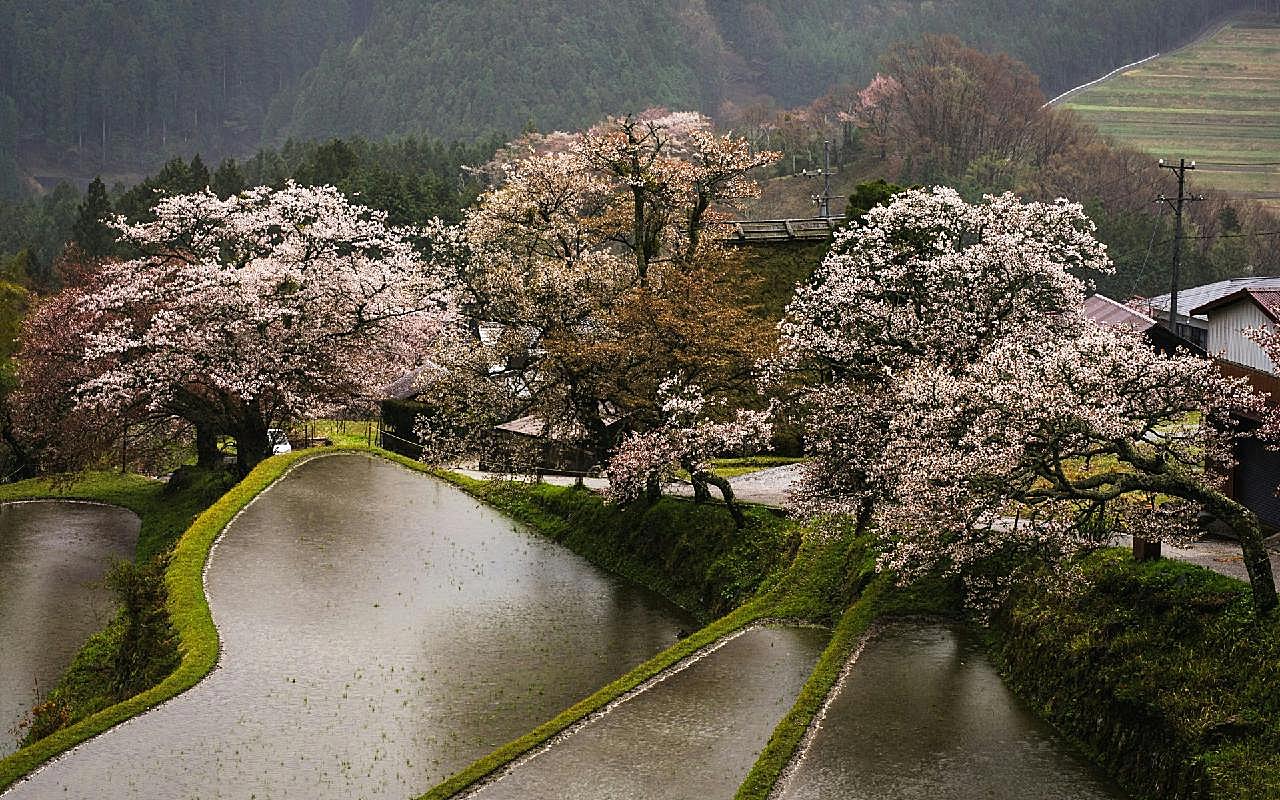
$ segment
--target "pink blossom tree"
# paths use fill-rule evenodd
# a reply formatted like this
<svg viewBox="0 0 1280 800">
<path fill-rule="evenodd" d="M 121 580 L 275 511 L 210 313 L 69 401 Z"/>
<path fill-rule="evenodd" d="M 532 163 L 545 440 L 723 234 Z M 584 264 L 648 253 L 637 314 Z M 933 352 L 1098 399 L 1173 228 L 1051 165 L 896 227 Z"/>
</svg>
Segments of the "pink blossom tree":
<svg viewBox="0 0 1280 800">
<path fill-rule="evenodd" d="M 880 160 L 887 158 L 887 147 L 892 125 L 894 106 L 900 95 L 902 88 L 900 82 L 893 77 L 877 73 L 867 86 L 858 93 L 858 100 L 854 116 L 860 122 L 870 131 L 874 144 L 878 147 Z"/>
<path fill-rule="evenodd" d="M 885 564 L 908 576 L 939 568 L 957 573 L 987 558 L 1010 553 L 1053 560 L 1108 543 L 1117 532 L 1176 543 L 1198 534 L 1205 516 L 1225 524 L 1240 540 L 1257 610 L 1264 613 L 1276 607 L 1276 589 L 1257 516 L 1223 491 L 1238 433 L 1230 421 L 1233 412 L 1261 412 L 1261 400 L 1243 380 L 1223 377 L 1212 362 L 1189 354 L 1166 356 L 1155 352 L 1141 336 L 1126 329 L 1101 328 L 1079 315 L 1063 314 L 1053 328 L 1012 335 L 960 372 L 925 366 L 905 374 L 895 387 L 895 409 L 878 469 L 894 500 L 881 506 L 876 517 L 888 542 Z"/>
<path fill-rule="evenodd" d="M 122 241 L 137 250 L 138 257 L 104 267 L 98 286 L 77 301 L 77 312 L 86 318 L 84 362 L 102 366 L 78 385 L 77 396 L 82 407 L 111 412 L 143 406 L 153 414 L 183 418 L 201 430 L 235 437 L 240 468 L 246 470 L 269 453 L 267 428 L 327 409 L 376 400 L 380 389 L 413 365 L 448 313 L 447 284 L 423 266 L 404 232 L 387 227 L 384 214 L 351 204 L 333 187 L 306 188 L 291 184 L 282 189 L 258 188 L 224 200 L 208 192 L 168 198 L 157 204 L 154 221 L 132 225 L 117 221 Z"/>
<path fill-rule="evenodd" d="M 760 411 L 738 410 L 726 415 L 728 419 L 716 422 L 711 416 L 721 404 L 708 400 L 697 385 L 680 386 L 676 380 L 669 380 L 662 385 L 662 410 L 666 416 L 665 424 L 651 430 L 626 436 L 610 459 L 608 469 L 609 486 L 606 495 L 611 501 L 622 504 L 640 499 L 657 500 L 662 480 L 670 480 L 680 468 L 689 475 L 696 503 L 710 500 L 709 486 L 714 485 L 719 491 L 737 526 L 741 527 L 746 523 L 728 480 L 712 472 L 711 461 L 717 454 L 729 451 L 741 452 L 766 446 L 772 431 L 772 410 Z"/>
<path fill-rule="evenodd" d="M 905 191 L 838 234 L 828 255 L 809 283 L 799 286 L 782 323 L 778 370 L 794 373 L 792 399 L 807 420 L 811 458 L 794 493 L 794 503 L 804 511 L 853 513 L 865 527 L 884 488 L 876 469 L 893 412 L 892 387 L 904 372 L 922 363 L 953 371 L 962 369 L 1005 337 L 1023 329 L 1049 327 L 1061 309 L 1078 307 L 1084 300 L 1085 284 L 1068 272 L 1106 269 L 1105 248 L 1092 237 L 1093 227 L 1077 204 L 1022 203 L 1009 194 L 969 205 L 951 189 Z"/>
<path fill-rule="evenodd" d="M 431 236 L 434 261 L 457 278 L 457 307 L 474 346 L 491 369 L 485 379 L 519 390 L 508 394 L 512 413 L 537 413 L 549 430 L 581 431 L 580 444 L 602 457 L 615 442 L 606 420 L 624 415 L 639 429 L 659 424 L 657 387 L 669 373 L 694 379 L 714 393 L 730 381 L 747 382 L 751 364 L 768 348 L 768 334 L 733 302 L 744 284 L 730 279 L 734 266 L 721 244 L 703 232 L 757 190 L 748 173 L 776 158 L 776 154 L 754 152 L 743 139 L 718 134 L 701 114 L 654 109 L 637 115 L 609 119 L 581 133 L 525 137 L 506 148 L 485 171 L 496 180 L 457 227 L 433 226 Z"/>
<path fill-rule="evenodd" d="M 792 500 L 804 511 L 854 514 L 863 526 L 875 519 L 885 547 L 884 563 L 908 576 L 939 567 L 961 572 L 993 553 L 1065 554 L 1118 531 L 1177 538 L 1202 511 L 1228 524 L 1240 535 L 1258 609 L 1274 608 L 1276 596 L 1255 516 L 1222 493 L 1218 476 L 1231 457 L 1230 426 L 1186 426 L 1187 415 L 1197 411 L 1208 419 L 1257 404 L 1244 386 L 1219 377 L 1210 363 L 1186 356 L 1160 357 L 1134 335 L 1097 329 L 1079 314 L 1086 284 L 1072 274 L 1109 269 L 1104 247 L 1093 238 L 1093 226 L 1075 203 L 1022 203 L 1007 194 L 970 206 L 949 189 L 904 192 L 841 235 L 811 283 L 799 289 L 784 321 L 779 369 L 799 370 L 808 380 L 795 394 L 809 410 L 810 461 Z"/>
</svg>

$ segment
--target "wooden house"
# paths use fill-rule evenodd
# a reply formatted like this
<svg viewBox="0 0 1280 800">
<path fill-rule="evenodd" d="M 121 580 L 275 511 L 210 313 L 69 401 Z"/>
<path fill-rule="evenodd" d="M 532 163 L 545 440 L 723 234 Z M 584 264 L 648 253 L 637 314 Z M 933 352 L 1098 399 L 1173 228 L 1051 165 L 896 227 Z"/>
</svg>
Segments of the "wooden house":
<svg viewBox="0 0 1280 800">
<path fill-rule="evenodd" d="M 1145 334 L 1156 350 L 1170 354 L 1177 346 L 1212 359 L 1226 376 L 1246 378 L 1255 389 L 1268 394 L 1271 407 L 1280 406 L 1280 377 L 1275 366 L 1260 347 L 1245 334 L 1247 330 L 1280 323 L 1280 278 L 1249 278 L 1217 282 L 1179 292 L 1179 329 L 1185 336 L 1175 336 L 1168 328 L 1168 295 L 1126 305 L 1097 294 L 1086 301 L 1084 313 L 1101 325 L 1124 325 Z M 1280 452 L 1255 436 L 1244 436 L 1238 441 L 1235 464 L 1226 486 L 1228 494 L 1254 512 L 1265 525 L 1280 529 Z M 1238 416 L 1234 422 L 1246 433 L 1258 429 L 1263 420 Z"/>
</svg>

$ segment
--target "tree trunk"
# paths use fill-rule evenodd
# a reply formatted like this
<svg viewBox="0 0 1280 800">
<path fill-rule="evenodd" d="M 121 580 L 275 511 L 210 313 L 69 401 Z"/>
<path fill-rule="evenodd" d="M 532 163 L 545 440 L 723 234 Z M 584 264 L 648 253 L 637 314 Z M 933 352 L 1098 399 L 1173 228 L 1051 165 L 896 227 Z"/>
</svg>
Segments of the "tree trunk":
<svg viewBox="0 0 1280 800">
<path fill-rule="evenodd" d="M 10 450 L 11 455 L 15 463 L 11 470 L 13 479 L 18 480 L 35 477 L 37 473 L 35 462 L 31 458 L 23 444 L 19 441 L 14 433 L 12 424 L 6 419 L 0 430 L 0 434 Z"/>
<path fill-rule="evenodd" d="M 681 459 L 681 466 L 690 476 L 690 481 L 694 494 L 694 502 L 700 504 L 709 502 L 711 498 L 708 486 L 708 482 L 705 477 L 707 473 L 699 470 L 691 460 L 687 459 Z"/>
<path fill-rule="evenodd" d="M 221 454 L 217 445 L 217 434 L 211 429 L 204 426 L 196 425 L 196 434 L 197 466 L 206 469 L 217 468 L 221 463 Z"/>
<path fill-rule="evenodd" d="M 643 188 L 633 186 L 633 231 L 638 281 L 641 286 L 647 286 L 648 253 Z"/>
<path fill-rule="evenodd" d="M 1260 617 L 1268 615 L 1276 609 L 1278 601 L 1272 566 L 1264 543 L 1260 524 L 1255 514 L 1238 503 L 1229 500 L 1225 502 L 1205 503 L 1212 514 L 1230 527 L 1239 540 L 1242 550 L 1244 564 L 1252 591 L 1254 608 Z"/>
<path fill-rule="evenodd" d="M 736 502 L 733 490 L 728 480 L 709 471 L 699 471 L 690 475 L 695 479 L 703 482 L 704 486 L 708 484 L 716 486 L 720 491 L 727 507 L 734 520 L 736 528 L 742 529 L 746 522 L 744 514 Z"/>
<path fill-rule="evenodd" d="M 267 432 L 267 424 L 256 411 L 249 411 L 234 434 L 237 451 L 237 466 L 242 474 L 247 474 L 260 462 L 272 454 Z"/>
<path fill-rule="evenodd" d="M 874 512 L 874 501 L 869 498 L 864 498 L 859 504 L 856 519 L 855 536 L 861 537 L 868 529 Z"/>
<path fill-rule="evenodd" d="M 646 490 L 645 494 L 646 500 L 649 504 L 657 503 L 661 497 L 661 487 L 658 475 L 656 473 L 648 476 L 646 483 Z"/>
</svg>

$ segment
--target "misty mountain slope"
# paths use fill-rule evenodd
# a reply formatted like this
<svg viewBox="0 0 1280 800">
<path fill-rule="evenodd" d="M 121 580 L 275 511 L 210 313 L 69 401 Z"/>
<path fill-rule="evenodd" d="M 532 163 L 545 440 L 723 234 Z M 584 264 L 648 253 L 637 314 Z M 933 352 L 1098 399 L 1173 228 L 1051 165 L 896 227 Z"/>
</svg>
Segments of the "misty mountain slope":
<svg viewBox="0 0 1280 800">
<path fill-rule="evenodd" d="M 785 106 L 807 103 L 839 82 L 863 83 L 873 75 L 880 55 L 894 43 L 929 33 L 952 33 L 983 49 L 1004 51 L 1030 64 L 1051 94 L 1095 76 L 1124 61 L 1186 40 L 1222 14 L 1253 4 L 1247 0 L 1207 3 L 1196 0 L 1042 0 L 1033 4 L 1020 0 L 856 0 L 842 3 L 813 0 L 661 0 L 640 4 L 564 0 L 522 4 L 507 0 L 389 0 L 376 5 L 368 28 L 352 44 L 329 50 L 320 64 L 304 78 L 291 113 L 267 124 L 277 138 L 422 132 L 447 137 L 518 131 L 530 119 L 542 130 L 586 125 L 604 115 L 656 105 L 691 107 L 714 113 L 723 101 L 769 101 Z"/>
<path fill-rule="evenodd" d="M 0 194 L 13 194 L 18 181 L 5 168 L 16 157 L 28 184 L 53 180 L 153 169 L 172 155 L 246 155 L 264 144 L 337 135 L 427 134 L 472 140 L 490 133 L 515 134 L 531 120 L 541 129 L 581 127 L 607 115 L 659 104 L 716 112 L 725 101 L 793 106 L 809 102 L 840 82 L 863 83 L 873 75 L 880 55 L 895 43 L 928 32 L 954 33 L 977 47 L 1008 52 L 1037 71 L 1050 94 L 1141 56 L 1189 40 L 1213 20 L 1268 0 L 1036 0 L 649 0 L 643 3 L 603 3 L 584 0 L 278 0 L 268 3 L 234 0 L 151 2 L 147 0 L 0 0 Z"/>
<path fill-rule="evenodd" d="M 531 117 L 542 127 L 563 127 L 626 109 L 655 104 L 705 108 L 717 99 L 716 75 L 722 60 L 719 53 L 700 53 L 694 46 L 699 29 L 679 13 L 679 3 L 600 3 L 587 0 L 535 3 L 495 1 L 422 3 L 418 0 L 390 0 L 380 6 L 367 30 L 350 46 L 329 52 L 305 80 L 282 133 L 297 137 L 361 134 L 374 136 L 425 131 L 444 137 L 470 137 L 493 131 L 518 132 Z"/>
</svg>

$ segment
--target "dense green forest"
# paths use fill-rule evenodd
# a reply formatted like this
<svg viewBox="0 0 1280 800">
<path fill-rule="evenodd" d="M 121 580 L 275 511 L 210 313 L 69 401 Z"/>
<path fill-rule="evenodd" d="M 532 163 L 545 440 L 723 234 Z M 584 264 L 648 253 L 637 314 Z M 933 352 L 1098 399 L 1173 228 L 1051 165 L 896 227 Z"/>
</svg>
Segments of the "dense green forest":
<svg viewBox="0 0 1280 800">
<path fill-rule="evenodd" d="M 289 0 L 266 3 L 237 0 L 146 2 L 127 0 L 0 0 L 0 158 L 5 155 L 4 95 L 16 104 L 23 168 L 47 189 L 61 177 L 89 178 L 99 172 L 140 172 L 171 155 L 201 152 L 214 156 L 251 153 L 261 144 L 262 124 L 274 103 L 287 103 L 299 77 L 316 63 L 324 50 L 350 38 L 364 23 L 369 3 L 356 0 Z"/>
<path fill-rule="evenodd" d="M 930 32 L 953 33 L 975 46 L 1005 52 L 1028 63 L 1051 94 L 1094 77 L 1118 65 L 1188 39 L 1226 12 L 1251 5 L 1243 0 L 1131 0 L 1122 4 L 1100 0 L 968 0 L 819 2 L 815 0 L 675 0 L 646 4 L 601 4 L 579 0 L 515 5 L 504 0 L 443 1 L 387 0 L 376 5 L 367 31 L 349 47 L 333 49 L 304 79 L 293 114 L 282 129 L 293 136 L 427 132 L 448 137 L 467 136 L 479 131 L 514 131 L 531 118 L 542 129 L 580 126 L 610 112 L 658 104 L 700 108 L 713 114 L 723 101 L 803 105 L 842 82 L 865 83 L 875 72 L 879 56 L 890 43 Z"/>
<path fill-rule="evenodd" d="M 211 169 L 198 154 L 190 160 L 172 158 L 153 175 L 129 187 L 120 183 L 109 189 L 97 179 L 83 192 L 64 182 L 43 196 L 19 201 L 0 201 L 0 268 L 12 262 L 36 290 L 43 292 L 58 289 L 60 265 L 66 244 L 72 240 L 91 258 L 114 255 L 114 235 L 102 224 L 108 215 L 118 213 L 135 220 L 146 218 L 160 197 L 203 190 L 207 187 L 224 198 L 253 185 L 282 185 L 289 179 L 305 185 L 334 185 L 361 203 L 385 211 L 393 224 L 419 224 L 436 215 L 453 222 L 482 187 L 463 167 L 486 162 L 501 143 L 494 138 L 471 144 L 447 144 L 427 138 L 409 137 L 373 143 L 359 138 L 318 143 L 287 142 L 279 149 L 265 149 L 241 163 L 229 158 Z"/>
<path fill-rule="evenodd" d="M 62 178 L 84 185 L 97 173 L 137 180 L 175 155 L 240 156 L 287 139 L 421 134 L 466 139 L 518 131 L 531 120 L 541 129 L 578 127 L 611 113 L 658 104 L 717 112 L 724 103 L 792 106 L 807 103 L 841 82 L 866 83 L 889 44 L 928 32 L 950 32 L 983 49 L 1005 51 L 1029 64 L 1049 95 L 1139 57 L 1184 41 L 1224 14 L 1275 0 L 1130 0 L 1124 3 L 1082 0 L 849 0 L 833 3 L 810 0 L 668 0 L 639 4 L 559 0 L 531 3 L 490 0 L 292 0 L 265 4 L 234 0 L 157 3 L 122 0 L 0 0 L 0 195 L 11 197 L 20 185 L 48 191 Z"/>
</svg>

